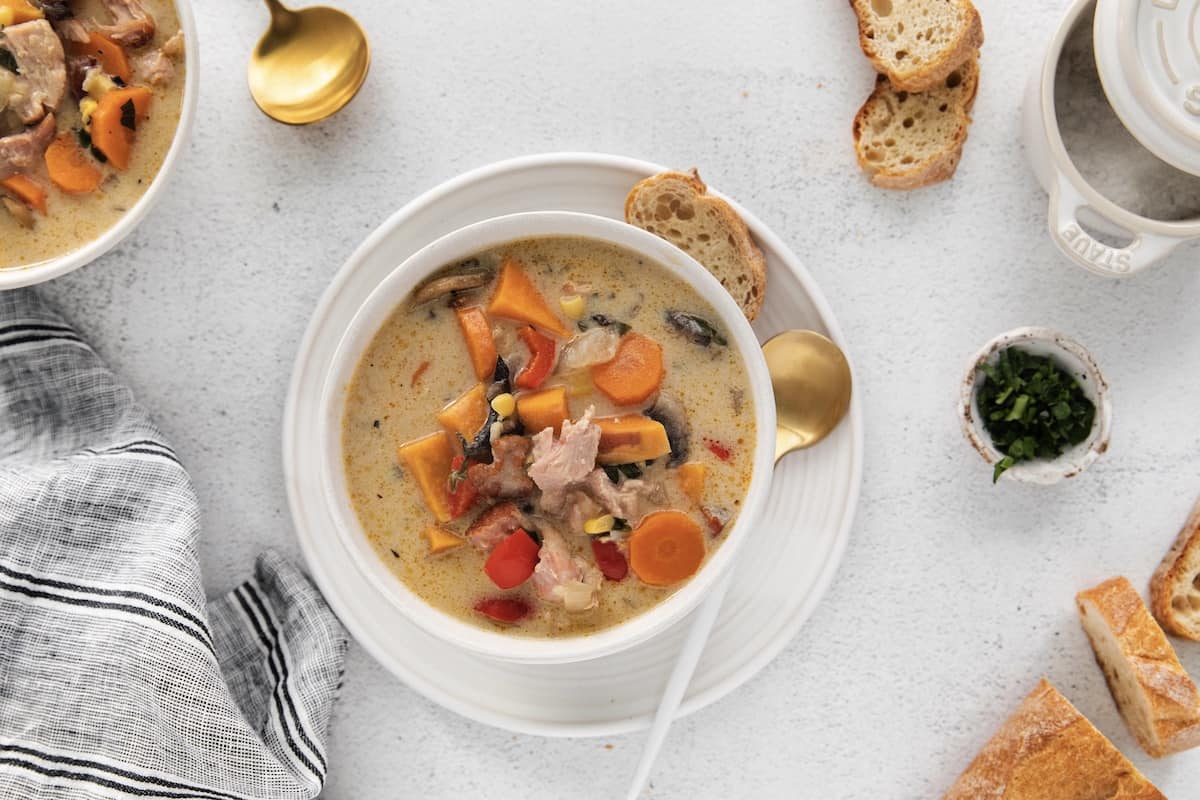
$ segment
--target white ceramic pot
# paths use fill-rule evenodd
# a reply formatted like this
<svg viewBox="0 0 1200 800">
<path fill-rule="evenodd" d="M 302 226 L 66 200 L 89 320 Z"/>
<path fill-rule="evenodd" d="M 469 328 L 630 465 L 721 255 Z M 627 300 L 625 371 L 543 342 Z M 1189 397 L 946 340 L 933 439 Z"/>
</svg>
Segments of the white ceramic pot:
<svg viewBox="0 0 1200 800">
<path fill-rule="evenodd" d="M 1032 76 L 1027 88 L 1023 118 L 1023 136 L 1031 166 L 1049 197 L 1048 221 L 1051 238 L 1065 256 L 1089 271 L 1102 276 L 1121 277 L 1137 273 L 1166 257 L 1181 244 L 1200 237 L 1200 220 L 1165 221 L 1146 218 L 1119 206 L 1090 185 L 1072 162 L 1061 137 L 1055 102 L 1055 79 L 1066 42 L 1077 26 L 1093 26 L 1097 0 L 1075 0 L 1051 41 L 1044 61 Z M 1130 97 L 1138 97 L 1144 104 L 1153 105 L 1153 87 L 1145 80 L 1133 80 L 1121 96 L 1126 100 L 1116 112 L 1134 134 L 1155 128 L 1139 115 Z M 1098 26 L 1097 50 L 1101 75 L 1109 76 L 1115 72 L 1111 59 L 1120 60 L 1121 54 L 1106 44 L 1107 24 Z M 1130 240 L 1125 246 L 1113 246 L 1098 239 L 1084 227 Z M 1109 78 L 1103 84 L 1110 95 L 1117 91 Z M 1148 139 L 1138 137 L 1143 144 L 1150 145 Z"/>
<path fill-rule="evenodd" d="M 775 408 L 771 382 L 757 337 L 734 300 L 705 268 L 677 247 L 638 228 L 608 218 L 569 212 L 532 212 L 494 218 L 449 233 L 408 258 L 380 283 L 359 309 L 339 343 L 321 393 L 319 439 L 324 500 L 335 521 L 336 533 L 360 571 L 400 612 L 430 634 L 453 645 L 498 660 L 525 663 L 566 663 L 598 658 L 628 649 L 663 631 L 692 611 L 730 569 L 743 542 L 751 535 L 765 507 L 774 466 Z M 753 475 L 738 517 L 724 541 L 699 572 L 668 598 L 644 613 L 614 627 L 588 635 L 555 639 L 523 637 L 474 626 L 431 606 L 413 592 L 386 567 L 371 546 L 349 501 L 342 452 L 342 426 L 347 388 L 362 355 L 382 325 L 417 285 L 436 270 L 507 242 L 538 236 L 573 236 L 603 241 L 634 251 L 690 284 L 713 308 L 745 365 L 755 412 L 756 433 Z M 417 535 L 427 520 L 411 520 L 412 535 Z"/>
<path fill-rule="evenodd" d="M 133 206 L 119 218 L 117 222 L 94 239 L 67 253 L 32 266 L 0 269 L 0 291 L 41 283 L 66 274 L 95 261 L 115 247 L 131 233 L 162 197 L 187 146 L 193 125 L 198 93 L 199 69 L 196 25 L 190 0 L 173 0 L 184 36 L 186 69 L 182 103 L 178 125 L 170 148 L 151 184 Z"/>
</svg>

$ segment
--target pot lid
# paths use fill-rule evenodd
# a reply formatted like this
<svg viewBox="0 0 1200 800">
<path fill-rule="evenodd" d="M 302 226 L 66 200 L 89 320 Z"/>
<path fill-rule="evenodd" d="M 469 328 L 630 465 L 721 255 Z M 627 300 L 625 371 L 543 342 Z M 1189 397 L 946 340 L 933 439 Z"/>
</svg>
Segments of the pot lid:
<svg viewBox="0 0 1200 800">
<path fill-rule="evenodd" d="M 1127 128 L 1147 149 L 1174 167 L 1195 175 L 1200 175 L 1200 0 L 1098 0 L 1093 29 L 1097 69 L 1110 103 Z"/>
</svg>

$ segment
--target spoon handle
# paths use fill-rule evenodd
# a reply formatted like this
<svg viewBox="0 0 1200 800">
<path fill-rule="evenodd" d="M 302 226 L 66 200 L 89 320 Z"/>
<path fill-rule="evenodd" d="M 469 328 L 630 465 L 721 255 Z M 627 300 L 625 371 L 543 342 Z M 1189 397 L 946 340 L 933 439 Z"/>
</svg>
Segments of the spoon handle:
<svg viewBox="0 0 1200 800">
<path fill-rule="evenodd" d="M 628 800 L 637 800 L 645 786 L 658 755 L 692 678 L 721 608 L 732 578 L 732 568 L 711 591 L 698 610 L 685 639 L 675 665 L 664 690 L 628 795 Z"/>
</svg>

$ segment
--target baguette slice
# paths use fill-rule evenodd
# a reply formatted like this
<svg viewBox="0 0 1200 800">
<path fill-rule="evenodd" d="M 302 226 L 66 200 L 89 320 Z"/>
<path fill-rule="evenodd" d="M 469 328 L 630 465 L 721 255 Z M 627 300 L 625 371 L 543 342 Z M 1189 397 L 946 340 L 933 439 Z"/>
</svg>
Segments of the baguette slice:
<svg viewBox="0 0 1200 800">
<path fill-rule="evenodd" d="M 1044 678 L 995 734 L 945 795 L 942 800 L 1133 800 L 1167 800 L 1162 794 L 1081 714 Z"/>
<path fill-rule="evenodd" d="M 1150 585 L 1152 610 L 1157 619 L 1167 632 L 1200 642 L 1200 502 L 1198 502 L 1174 543 L 1155 572 Z"/>
<path fill-rule="evenodd" d="M 860 166 L 875 186 L 889 189 L 908 190 L 939 183 L 952 177 L 960 161 L 971 121 L 970 113 L 977 93 L 979 78 L 978 61 L 971 59 L 944 79 L 944 86 L 919 95 L 897 90 L 885 75 L 878 76 L 875 88 L 856 116 L 853 127 L 855 149 Z"/>
<path fill-rule="evenodd" d="M 879 73 L 886 74 L 897 89 L 912 92 L 924 92 L 941 85 L 949 74 L 971 58 L 982 46 L 984 39 L 981 16 L 969 0 L 849 0 L 858 20 L 860 45 Z"/>
<path fill-rule="evenodd" d="M 767 266 L 764 255 L 753 240 L 745 223 L 726 201 L 707 194 L 707 187 L 694 168 L 690 173 L 668 172 L 647 178 L 636 184 L 626 199 L 625 210 L 626 221 L 672 243 L 689 254 L 713 274 L 739 305 L 748 320 L 753 321 L 758 315 L 765 299 Z"/>
<path fill-rule="evenodd" d="M 1155 758 L 1200 746 L 1200 692 L 1180 663 L 1173 649 L 1134 588 L 1125 577 L 1116 577 L 1078 594 L 1076 598 L 1082 623 L 1119 710 L 1127 725 L 1146 752 Z"/>
</svg>

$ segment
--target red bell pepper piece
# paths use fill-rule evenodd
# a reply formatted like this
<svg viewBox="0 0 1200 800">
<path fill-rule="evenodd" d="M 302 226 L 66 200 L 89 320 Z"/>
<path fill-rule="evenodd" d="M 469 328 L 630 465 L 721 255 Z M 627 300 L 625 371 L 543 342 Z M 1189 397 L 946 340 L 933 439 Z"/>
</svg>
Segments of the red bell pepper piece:
<svg viewBox="0 0 1200 800">
<path fill-rule="evenodd" d="M 556 353 L 556 345 L 554 340 L 539 333 L 529 326 L 520 328 L 518 334 L 529 350 L 532 358 L 515 379 L 516 386 L 523 389 L 536 389 L 544 382 L 549 375 L 554 365 Z"/>
<path fill-rule="evenodd" d="M 732 450 L 727 446 L 718 441 L 706 438 L 704 441 L 708 450 L 721 461 L 728 461 L 732 455 Z"/>
<path fill-rule="evenodd" d="M 515 623 L 530 613 L 532 609 L 525 601 L 519 598 L 494 597 L 480 599 L 474 607 L 476 611 L 493 620 L 504 623 Z"/>
<path fill-rule="evenodd" d="M 449 481 L 448 492 L 448 505 L 452 520 L 464 515 L 474 504 L 478 496 L 478 490 L 474 483 L 466 476 L 466 470 L 467 464 L 463 455 L 456 455 L 451 463 L 452 471 Z"/>
<path fill-rule="evenodd" d="M 619 582 L 627 576 L 629 567 L 627 560 L 616 542 L 593 539 L 591 545 L 596 563 L 601 572 L 607 579 Z"/>
<path fill-rule="evenodd" d="M 538 561 L 539 546 L 525 530 L 518 528 L 496 546 L 485 563 L 484 570 L 495 585 L 502 589 L 511 589 L 526 581 L 533 573 Z"/>
</svg>

